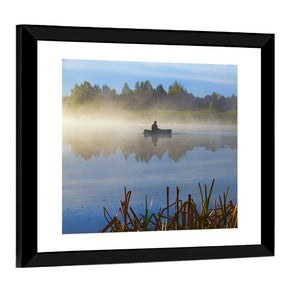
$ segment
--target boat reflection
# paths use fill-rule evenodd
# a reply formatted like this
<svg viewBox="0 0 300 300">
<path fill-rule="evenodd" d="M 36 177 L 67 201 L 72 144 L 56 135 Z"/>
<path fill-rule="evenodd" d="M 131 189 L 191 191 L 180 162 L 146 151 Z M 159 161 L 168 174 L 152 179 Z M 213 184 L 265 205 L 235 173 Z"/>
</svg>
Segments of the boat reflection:
<svg viewBox="0 0 300 300">
<path fill-rule="evenodd" d="M 161 133 L 156 134 L 152 134 L 146 133 L 144 131 L 144 138 L 148 138 L 151 139 L 152 142 L 154 146 L 157 146 L 157 143 L 159 139 L 170 138 L 172 137 L 172 133 L 167 133 L 159 134 Z"/>
<path fill-rule="evenodd" d="M 160 159 L 167 153 L 168 157 L 176 162 L 188 152 L 193 150 L 196 147 L 202 147 L 207 151 L 215 152 L 225 148 L 237 149 L 237 136 L 235 132 L 226 134 L 219 132 L 190 134 L 184 133 L 175 133 L 167 135 L 144 135 L 139 131 L 132 131 L 87 127 L 83 126 L 76 128 L 72 126 L 63 126 L 63 145 L 70 145 L 72 152 L 77 156 L 83 157 L 86 160 L 88 160 L 93 156 L 97 157 L 101 156 L 106 157 L 116 153 L 120 149 L 126 161 L 130 155 L 133 154 L 137 162 L 149 162 L 154 155 Z"/>
</svg>

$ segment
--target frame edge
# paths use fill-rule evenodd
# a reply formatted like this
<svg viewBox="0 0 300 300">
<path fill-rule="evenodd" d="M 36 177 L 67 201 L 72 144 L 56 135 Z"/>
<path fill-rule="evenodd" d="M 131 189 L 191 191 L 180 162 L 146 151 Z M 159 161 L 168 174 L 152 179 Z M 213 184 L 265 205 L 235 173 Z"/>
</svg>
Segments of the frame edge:
<svg viewBox="0 0 300 300">
<path fill-rule="evenodd" d="M 261 243 L 274 257 L 275 253 L 275 34 L 270 34 L 265 43 L 261 49 L 261 114 L 262 129 L 263 127 L 261 138 L 261 162 L 263 160 L 261 172 L 261 183 L 264 179 L 269 180 L 268 188 L 261 189 L 261 201 L 262 205 L 261 212 L 261 220 L 262 224 L 261 233 Z"/>
<path fill-rule="evenodd" d="M 16 130 L 16 215 L 16 267 L 24 267 L 37 252 L 37 242 L 36 238 L 37 228 L 37 171 L 33 171 L 29 175 L 28 171 L 35 169 L 37 170 L 37 117 L 37 86 L 37 41 L 27 29 L 26 26 L 16 25 L 16 115 L 17 119 Z"/>
</svg>

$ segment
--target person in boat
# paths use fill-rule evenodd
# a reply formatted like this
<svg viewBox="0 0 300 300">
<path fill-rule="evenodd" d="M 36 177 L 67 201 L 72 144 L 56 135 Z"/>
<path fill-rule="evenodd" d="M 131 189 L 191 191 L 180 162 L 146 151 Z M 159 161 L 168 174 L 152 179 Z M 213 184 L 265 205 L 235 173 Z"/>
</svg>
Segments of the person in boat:
<svg viewBox="0 0 300 300">
<path fill-rule="evenodd" d="M 159 130 L 158 126 L 157 125 L 157 121 L 153 121 L 155 122 L 153 123 L 151 129 L 153 130 L 151 131 Z"/>
</svg>

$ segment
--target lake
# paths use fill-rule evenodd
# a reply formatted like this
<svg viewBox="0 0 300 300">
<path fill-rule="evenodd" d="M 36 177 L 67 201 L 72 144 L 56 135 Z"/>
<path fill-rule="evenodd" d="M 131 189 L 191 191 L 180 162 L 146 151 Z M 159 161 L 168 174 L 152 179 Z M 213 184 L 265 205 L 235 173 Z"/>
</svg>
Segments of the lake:
<svg viewBox="0 0 300 300">
<path fill-rule="evenodd" d="M 198 206 L 201 202 L 198 183 L 206 184 L 209 188 L 214 177 L 215 183 L 212 195 L 212 200 L 217 200 L 229 187 L 228 200 L 232 200 L 235 205 L 237 201 L 237 133 L 234 127 L 216 126 L 197 127 L 192 125 L 160 127 L 174 129 L 171 137 L 144 137 L 142 128 L 137 126 L 125 125 L 119 129 L 115 127 L 79 122 L 77 123 L 67 123 L 63 125 L 63 146 L 62 217 L 62 234 L 81 233 L 96 233 L 106 222 L 103 215 L 103 206 L 107 209 L 111 216 L 115 215 L 120 205 L 120 200 L 124 201 L 124 187 L 131 192 L 130 205 L 136 213 L 144 213 L 146 195 L 148 200 L 148 207 L 153 198 L 151 214 L 166 206 L 166 186 L 170 187 L 170 203 L 175 202 L 175 190 L 178 185 L 180 192 L 180 199 L 186 202 L 189 193 Z"/>
</svg>

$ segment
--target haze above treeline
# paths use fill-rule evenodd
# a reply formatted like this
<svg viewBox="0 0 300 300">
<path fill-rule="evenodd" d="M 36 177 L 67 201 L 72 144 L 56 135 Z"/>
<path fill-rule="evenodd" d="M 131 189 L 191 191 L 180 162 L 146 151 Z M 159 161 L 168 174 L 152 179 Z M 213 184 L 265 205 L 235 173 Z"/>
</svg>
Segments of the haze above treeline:
<svg viewBox="0 0 300 300">
<path fill-rule="evenodd" d="M 215 92 L 204 97 L 197 97 L 188 91 L 176 80 L 166 91 L 161 83 L 156 88 L 152 86 L 149 80 L 139 82 L 138 80 L 132 90 L 126 82 L 118 95 L 115 89 L 105 85 L 101 86 L 97 84 L 93 86 L 87 81 L 85 81 L 79 85 L 77 83 L 71 91 L 71 96 L 63 96 L 63 111 L 65 114 L 77 112 L 85 112 L 89 111 L 93 113 L 113 112 L 124 111 L 135 113 L 136 116 L 142 117 L 140 113 L 146 114 L 152 111 L 163 113 L 164 117 L 168 119 L 167 112 L 173 112 L 173 118 L 178 119 L 184 119 L 188 118 L 197 119 L 204 116 L 208 118 L 223 119 L 232 122 L 236 122 L 237 100 L 237 96 L 233 94 L 232 96 L 226 97 Z"/>
</svg>

